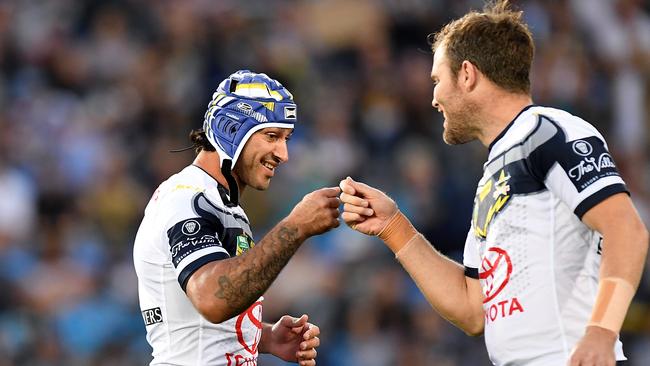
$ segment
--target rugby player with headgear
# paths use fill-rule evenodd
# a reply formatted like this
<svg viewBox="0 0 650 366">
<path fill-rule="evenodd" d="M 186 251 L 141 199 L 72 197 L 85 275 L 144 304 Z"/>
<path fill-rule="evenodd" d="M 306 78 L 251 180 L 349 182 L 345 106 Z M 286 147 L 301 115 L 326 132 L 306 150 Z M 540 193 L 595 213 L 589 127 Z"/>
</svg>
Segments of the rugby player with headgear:
<svg viewBox="0 0 650 366">
<path fill-rule="evenodd" d="M 307 314 L 298 318 L 284 316 L 274 324 L 262 323 L 262 296 L 294 253 L 307 238 L 323 233 L 338 226 L 339 188 L 324 188 L 307 194 L 288 215 L 255 244 L 246 213 L 239 204 L 239 197 L 248 185 L 257 190 L 267 189 L 277 167 L 288 160 L 287 142 L 297 121 L 297 107 L 290 92 L 277 81 L 264 75 L 241 69 L 221 82 L 208 107 L 202 130 L 194 130 L 190 135 L 197 155 L 193 163 L 161 184 L 148 204 L 134 243 L 134 263 L 138 278 L 139 300 L 149 342 L 153 349 L 151 365 L 179 365 L 252 366 L 257 364 L 258 353 L 270 353 L 286 361 L 297 362 L 301 365 L 315 365 L 316 349 L 319 345 L 319 328 L 308 322 Z"/>
</svg>

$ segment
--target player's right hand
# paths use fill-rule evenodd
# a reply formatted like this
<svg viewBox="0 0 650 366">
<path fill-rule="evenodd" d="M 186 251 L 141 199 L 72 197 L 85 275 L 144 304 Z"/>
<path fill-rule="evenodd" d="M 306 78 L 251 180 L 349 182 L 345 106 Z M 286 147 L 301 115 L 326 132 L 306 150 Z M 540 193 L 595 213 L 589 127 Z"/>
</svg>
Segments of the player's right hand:
<svg viewBox="0 0 650 366">
<path fill-rule="evenodd" d="M 355 230 L 368 235 L 377 235 L 381 232 L 398 210 L 396 203 L 384 193 L 363 183 L 354 181 L 352 178 L 348 177 L 341 181 L 339 186 L 342 191 L 340 197 L 341 201 L 344 205 L 342 217 L 348 226 Z"/>
<path fill-rule="evenodd" d="M 340 190 L 338 187 L 327 187 L 312 192 L 304 196 L 302 200 L 296 205 L 290 214 L 287 219 L 297 226 L 300 232 L 305 238 L 323 233 L 339 226 L 339 209 L 340 201 L 338 197 Z"/>
</svg>

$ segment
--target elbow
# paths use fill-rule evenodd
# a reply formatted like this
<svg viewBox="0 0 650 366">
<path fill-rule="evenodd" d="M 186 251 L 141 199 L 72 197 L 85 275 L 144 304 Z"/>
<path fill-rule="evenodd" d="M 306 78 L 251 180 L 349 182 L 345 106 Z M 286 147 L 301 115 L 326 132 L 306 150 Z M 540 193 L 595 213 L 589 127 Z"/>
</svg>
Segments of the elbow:
<svg viewBox="0 0 650 366">
<path fill-rule="evenodd" d="M 214 302 L 209 302 L 205 302 L 195 303 L 194 305 L 199 314 L 205 319 L 211 323 L 218 324 L 223 322 L 231 318 L 232 316 L 218 307 Z"/>
<path fill-rule="evenodd" d="M 229 313 L 227 308 L 225 308 L 223 303 L 221 303 L 216 299 L 206 295 L 206 291 L 202 291 L 202 289 L 195 286 L 197 284 L 195 283 L 188 284 L 186 293 L 195 310 L 205 319 L 210 322 L 216 324 L 221 323 L 231 318 L 233 315 Z"/>
<path fill-rule="evenodd" d="M 484 331 L 484 322 L 482 321 L 480 322 L 475 322 L 471 324 L 470 324 L 462 329 L 465 334 L 472 337 L 477 337 L 482 335 Z"/>
<path fill-rule="evenodd" d="M 644 259 L 647 254 L 648 248 L 650 244 L 650 235 L 647 228 L 643 222 L 639 219 L 635 228 L 636 234 L 635 236 L 639 238 L 639 248 L 643 257 Z"/>
<path fill-rule="evenodd" d="M 449 321 L 463 331 L 467 335 L 473 337 L 481 336 L 484 331 L 484 320 L 483 316 L 477 316 L 479 315 L 463 319 L 449 319 Z"/>
</svg>

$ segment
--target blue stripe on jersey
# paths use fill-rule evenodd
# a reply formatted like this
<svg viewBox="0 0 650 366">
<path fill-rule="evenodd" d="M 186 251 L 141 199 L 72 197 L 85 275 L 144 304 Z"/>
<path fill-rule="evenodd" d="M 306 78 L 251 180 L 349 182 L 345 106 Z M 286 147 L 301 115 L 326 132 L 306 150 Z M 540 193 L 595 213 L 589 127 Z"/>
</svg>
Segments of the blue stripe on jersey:
<svg viewBox="0 0 650 366">
<path fill-rule="evenodd" d="M 217 219 L 217 212 L 234 217 L 236 219 L 243 221 L 246 225 L 250 225 L 247 219 L 244 217 L 235 213 L 228 211 L 217 206 L 208 199 L 202 192 L 195 195 L 193 199 L 193 209 L 199 216 L 204 217 L 208 217 Z"/>
<path fill-rule="evenodd" d="M 574 211 L 575 214 L 581 219 L 587 211 L 606 199 L 611 196 L 618 193 L 625 193 L 630 194 L 625 185 L 621 184 L 614 184 L 605 187 L 585 199 L 578 205 Z"/>
<path fill-rule="evenodd" d="M 211 253 L 200 258 L 194 261 L 184 268 L 178 277 L 178 281 L 180 285 L 184 292 L 186 291 L 187 282 L 193 273 L 201 267 L 206 264 L 210 262 L 224 259 L 228 258 L 228 254 L 221 252 L 217 252 L 215 253 Z"/>
<path fill-rule="evenodd" d="M 466 277 L 469 277 L 475 279 L 479 279 L 479 273 L 478 268 L 474 268 L 465 266 L 464 269 L 464 273 Z"/>
<path fill-rule="evenodd" d="M 554 163 L 558 163 L 579 193 L 600 179 L 610 176 L 620 176 L 613 160 L 606 147 L 604 141 L 596 136 L 590 136 L 567 142 L 567 138 L 561 127 L 553 120 L 545 116 L 540 116 L 540 124 L 552 124 L 557 130 L 556 135 L 551 139 L 530 153 L 529 159 L 532 172 L 544 181 Z"/>
<path fill-rule="evenodd" d="M 210 220 L 202 217 L 197 217 L 179 221 L 166 232 L 169 240 L 169 248 L 171 255 L 172 262 L 176 268 L 184 258 L 197 251 L 203 249 L 216 246 L 220 247 L 222 246 L 218 236 L 220 231 L 222 232 L 223 228 L 219 221 Z"/>
</svg>

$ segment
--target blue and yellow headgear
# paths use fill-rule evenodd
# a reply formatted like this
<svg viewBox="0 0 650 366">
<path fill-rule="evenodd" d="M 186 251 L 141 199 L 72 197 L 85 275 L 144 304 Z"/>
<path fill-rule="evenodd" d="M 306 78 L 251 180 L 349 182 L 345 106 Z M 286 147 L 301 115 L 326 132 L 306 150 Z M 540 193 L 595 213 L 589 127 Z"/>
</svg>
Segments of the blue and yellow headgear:
<svg viewBox="0 0 650 366">
<path fill-rule="evenodd" d="M 264 73 L 257 73 L 247 70 L 239 70 L 221 82 L 214 94 L 206 112 L 204 118 L 203 128 L 207 138 L 216 150 L 220 158 L 221 170 L 229 181 L 229 185 L 233 185 L 230 181 L 232 177 L 230 172 L 235 165 L 240 154 L 251 135 L 262 128 L 275 127 L 292 129 L 297 121 L 297 107 L 293 100 L 293 95 L 277 81 L 270 78 Z M 230 198 L 236 200 L 237 192 L 232 192 L 234 197 Z"/>
</svg>

